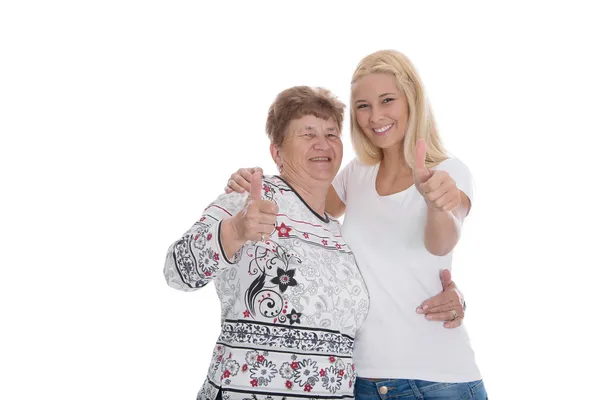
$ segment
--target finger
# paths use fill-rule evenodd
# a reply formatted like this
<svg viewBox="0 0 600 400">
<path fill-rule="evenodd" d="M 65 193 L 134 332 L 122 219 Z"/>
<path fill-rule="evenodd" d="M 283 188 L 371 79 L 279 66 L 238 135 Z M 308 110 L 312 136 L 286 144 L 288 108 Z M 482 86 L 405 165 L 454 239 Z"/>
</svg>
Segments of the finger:
<svg viewBox="0 0 600 400">
<path fill-rule="evenodd" d="M 449 269 L 445 269 L 441 271 L 440 276 L 441 281 L 443 289 L 446 290 L 446 289 L 449 285 L 453 283 L 452 281 L 451 272 Z"/>
<path fill-rule="evenodd" d="M 250 175 L 250 180 L 247 180 L 242 176 L 238 173 L 234 173 L 231 177 L 233 181 L 239 185 L 244 191 L 248 191 L 249 192 L 251 188 L 251 177 Z"/>
<path fill-rule="evenodd" d="M 461 203 L 461 200 L 459 195 L 458 197 L 453 200 L 449 203 L 444 206 L 443 209 L 445 211 L 451 211 L 457 208 Z"/>
<path fill-rule="evenodd" d="M 448 183 L 448 174 L 444 171 L 432 171 L 430 177 L 426 182 L 422 184 L 422 188 L 425 193 L 428 193 L 434 191 L 439 188 L 442 187 Z"/>
<path fill-rule="evenodd" d="M 442 306 L 452 302 L 453 301 L 458 301 L 458 297 L 456 293 L 452 290 L 446 290 L 435 296 L 428 299 L 422 303 L 420 307 L 416 308 L 418 313 L 423 313 L 430 312 L 430 310 L 436 307 Z M 419 310 L 423 311 L 425 312 L 419 312 Z"/>
<path fill-rule="evenodd" d="M 249 168 L 248 171 L 252 174 L 256 172 L 259 172 L 264 175 L 263 171 L 261 167 L 255 167 L 253 168 Z"/>
<path fill-rule="evenodd" d="M 228 188 L 230 188 L 230 192 L 233 191 L 237 192 L 238 193 L 242 193 L 246 192 L 246 189 L 233 180 L 230 180 L 228 183 Z"/>
<path fill-rule="evenodd" d="M 426 143 L 424 139 L 420 139 L 416 141 L 415 154 L 415 169 L 413 170 L 414 178 L 416 184 L 424 182 L 428 180 L 431 175 L 425 166 L 426 150 Z"/>
<path fill-rule="evenodd" d="M 429 200 L 431 204 L 432 204 L 438 209 L 443 211 L 446 206 L 450 207 L 454 201 L 455 199 L 455 195 L 451 192 L 447 192 L 435 200 Z"/>
<path fill-rule="evenodd" d="M 450 311 L 451 312 L 446 312 L 431 314 L 426 314 L 425 318 L 430 321 L 448 321 L 455 320 L 459 318 L 459 315 L 454 320 L 454 314 Z"/>
<path fill-rule="evenodd" d="M 225 193 L 228 194 L 233 192 L 233 190 L 228 186 L 227 185 L 224 189 Z"/>
<path fill-rule="evenodd" d="M 449 295 L 445 295 L 442 292 L 441 294 L 429 299 L 417 308 L 416 312 L 420 314 L 426 314 L 432 312 L 432 310 L 436 310 L 443 306 L 448 305 L 452 303 L 452 299 L 449 299 Z"/>
<path fill-rule="evenodd" d="M 262 173 L 258 172 L 257 172 L 253 174 L 252 173 L 250 192 L 250 196 L 252 199 L 259 200 L 262 198 Z"/>
<path fill-rule="evenodd" d="M 423 191 L 425 196 L 429 202 L 434 202 L 446 194 L 450 192 L 450 188 L 443 186 L 441 186 L 435 189 L 431 190 L 430 190 L 425 187 L 423 187 Z"/>
<path fill-rule="evenodd" d="M 258 223 L 270 226 L 270 228 L 269 232 L 273 230 L 274 225 L 276 225 L 277 220 L 277 216 L 273 214 L 271 214 L 261 213 L 258 219 L 257 220 Z"/>
<path fill-rule="evenodd" d="M 266 214 L 270 214 L 277 215 L 279 209 L 278 205 L 274 202 L 269 200 L 261 200 L 259 204 L 259 211 Z"/>
<path fill-rule="evenodd" d="M 253 171 L 253 168 L 247 169 L 243 168 L 239 170 L 238 171 L 234 176 L 238 176 L 239 175 L 247 184 L 249 190 L 252 179 L 252 176 L 255 171 Z M 237 178 L 236 181 L 238 181 Z"/>
<path fill-rule="evenodd" d="M 462 325 L 463 317 L 458 317 L 453 321 L 448 321 L 443 324 L 444 327 L 450 329 L 456 328 Z"/>
<path fill-rule="evenodd" d="M 458 301 L 453 301 L 430 309 L 425 313 L 426 315 L 433 314 L 437 314 L 450 312 L 454 310 L 458 313 L 456 314 L 462 315 L 463 313 L 462 307 Z"/>
</svg>

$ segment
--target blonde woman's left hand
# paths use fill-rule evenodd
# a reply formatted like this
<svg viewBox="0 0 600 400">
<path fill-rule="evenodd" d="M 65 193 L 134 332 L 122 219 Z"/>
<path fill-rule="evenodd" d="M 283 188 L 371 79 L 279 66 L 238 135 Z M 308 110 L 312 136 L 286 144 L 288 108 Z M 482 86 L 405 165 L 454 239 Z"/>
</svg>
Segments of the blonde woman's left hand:
<svg viewBox="0 0 600 400">
<path fill-rule="evenodd" d="M 452 280 L 450 271 L 446 269 L 441 272 L 441 278 L 443 289 L 442 293 L 427 300 L 418 307 L 416 311 L 419 314 L 424 314 L 425 318 L 430 321 L 444 321 L 444 327 L 450 329 L 460 327 L 464 318 L 464 301 L 462 296 L 456 285 Z"/>
<path fill-rule="evenodd" d="M 415 167 L 413 170 L 413 175 L 415 187 L 419 193 L 423 196 L 429 208 L 439 211 L 445 212 L 454 210 L 460 205 L 461 199 L 460 191 L 457 187 L 455 182 L 446 171 L 430 170 L 425 167 L 426 145 L 425 140 L 419 139 L 416 144 L 415 159 Z"/>
</svg>

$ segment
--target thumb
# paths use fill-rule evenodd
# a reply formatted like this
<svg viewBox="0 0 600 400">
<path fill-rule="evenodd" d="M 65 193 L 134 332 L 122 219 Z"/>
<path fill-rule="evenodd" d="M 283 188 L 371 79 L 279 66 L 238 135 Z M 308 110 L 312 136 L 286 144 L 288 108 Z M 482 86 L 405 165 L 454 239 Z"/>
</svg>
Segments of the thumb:
<svg viewBox="0 0 600 400">
<path fill-rule="evenodd" d="M 256 172 L 252 174 L 251 182 L 250 195 L 249 197 L 256 200 L 261 200 L 262 196 L 262 171 L 258 172 Z"/>
<path fill-rule="evenodd" d="M 425 166 L 425 162 L 427 146 L 424 139 L 418 139 L 416 143 L 415 154 L 415 162 L 414 175 L 416 183 L 421 183 L 425 181 L 429 178 L 431 174 Z"/>
<path fill-rule="evenodd" d="M 442 269 L 440 276 L 442 285 L 444 290 L 452 283 L 452 279 L 450 270 L 446 269 L 444 269 L 443 271 Z"/>
</svg>

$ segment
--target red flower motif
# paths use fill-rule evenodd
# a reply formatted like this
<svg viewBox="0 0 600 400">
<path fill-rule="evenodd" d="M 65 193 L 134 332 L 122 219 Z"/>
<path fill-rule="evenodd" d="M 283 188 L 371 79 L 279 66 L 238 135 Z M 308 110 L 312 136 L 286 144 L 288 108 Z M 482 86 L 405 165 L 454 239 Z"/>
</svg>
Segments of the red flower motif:
<svg viewBox="0 0 600 400">
<path fill-rule="evenodd" d="M 291 381 L 287 380 L 285 384 L 286 386 L 286 388 L 291 389 L 292 389 L 293 385 L 293 383 Z"/>
<path fill-rule="evenodd" d="M 250 381 L 251 385 L 254 387 L 258 386 L 258 381 L 255 379 L 254 379 Z"/>
<path fill-rule="evenodd" d="M 222 361 L 223 356 L 221 354 L 218 358 L 219 363 L 221 361 Z"/>
<path fill-rule="evenodd" d="M 229 370 L 225 370 L 223 374 L 224 379 L 225 378 L 229 378 L 230 376 L 230 372 Z"/>
<path fill-rule="evenodd" d="M 249 318 L 250 316 L 250 312 L 247 310 L 246 310 L 243 312 L 244 318 Z"/>
<path fill-rule="evenodd" d="M 325 247 L 328 243 L 328 241 L 324 239 L 322 241 L 323 245 L 325 245 Z"/>
<path fill-rule="evenodd" d="M 201 234 L 197 234 L 194 236 L 194 240 L 198 240 L 198 239 L 200 235 Z"/>
<path fill-rule="evenodd" d="M 326 371 L 323 369 L 321 369 L 320 372 L 320 376 L 322 377 L 326 375 Z"/>
<path fill-rule="evenodd" d="M 312 390 L 312 386 L 311 385 L 307 383 L 306 385 L 305 383 L 304 390 L 304 391 L 309 392 Z"/>
<path fill-rule="evenodd" d="M 291 368 L 295 370 L 299 368 L 299 363 L 295 361 L 291 363 Z"/>
<path fill-rule="evenodd" d="M 338 243 L 336 243 L 336 247 L 337 249 L 341 249 L 341 245 Z"/>
<path fill-rule="evenodd" d="M 264 359 L 265 359 L 263 355 L 259 355 L 257 358 L 257 360 L 259 363 L 264 361 Z"/>
<path fill-rule="evenodd" d="M 248 369 L 248 365 L 246 364 L 245 363 L 242 367 L 242 372 L 246 372 Z"/>
<path fill-rule="evenodd" d="M 352 369 L 354 372 L 355 368 L 355 365 L 353 364 L 351 364 Z"/>
<path fill-rule="evenodd" d="M 215 261 L 219 261 L 219 254 L 215 253 L 213 257 Z"/>
<path fill-rule="evenodd" d="M 304 235 L 304 238 L 309 238 L 309 234 L 307 233 L 302 234 Z"/>
<path fill-rule="evenodd" d="M 207 217 L 201 217 L 201 220 L 200 218 L 199 222 L 203 222 L 206 218 Z"/>
<path fill-rule="evenodd" d="M 276 227 L 276 229 L 278 232 L 278 237 L 288 237 L 289 239 L 289 233 L 292 229 L 292 228 L 287 226 L 282 222 L 280 226 Z"/>
<path fill-rule="evenodd" d="M 270 192 L 270 189 L 267 184 L 264 184 L 263 186 L 263 190 L 266 192 Z"/>
<path fill-rule="evenodd" d="M 212 235 L 210 232 L 207 236 L 207 241 L 210 241 L 212 239 Z"/>
<path fill-rule="evenodd" d="M 343 378 L 344 374 L 344 370 L 339 370 L 339 376 L 342 376 Z"/>
<path fill-rule="evenodd" d="M 329 361 L 332 363 L 334 363 L 336 360 L 334 356 L 330 356 Z"/>
<path fill-rule="evenodd" d="M 207 271 L 203 274 L 207 277 L 212 276 L 212 272 L 211 271 Z"/>
</svg>

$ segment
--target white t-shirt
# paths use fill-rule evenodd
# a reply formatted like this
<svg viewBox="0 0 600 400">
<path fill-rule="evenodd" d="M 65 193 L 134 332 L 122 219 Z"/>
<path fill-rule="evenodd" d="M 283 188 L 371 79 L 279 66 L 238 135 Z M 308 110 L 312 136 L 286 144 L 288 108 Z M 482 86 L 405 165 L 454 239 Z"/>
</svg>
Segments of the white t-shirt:
<svg viewBox="0 0 600 400">
<path fill-rule="evenodd" d="M 416 314 L 416 309 L 425 300 L 442 292 L 440 270 L 451 269 L 452 253 L 442 257 L 431 255 L 426 249 L 424 243 L 424 232 L 427 210 L 426 202 L 413 185 L 404 191 L 386 196 L 379 196 L 375 186 L 379 165 L 368 166 L 355 159 L 340 172 L 333 183 L 336 192 L 346 206 L 342 234 L 355 256 L 370 294 L 370 308 L 366 321 L 356 335 L 355 350 L 355 363 L 358 376 L 368 378 L 417 379 L 438 382 L 463 382 L 481 379 L 465 326 L 454 329 L 444 328 L 442 322 L 429 321 L 421 314 Z M 473 200 L 472 177 L 467 167 L 455 157 L 441 162 L 435 169 L 447 171 L 456 182 L 458 188 Z"/>
</svg>

